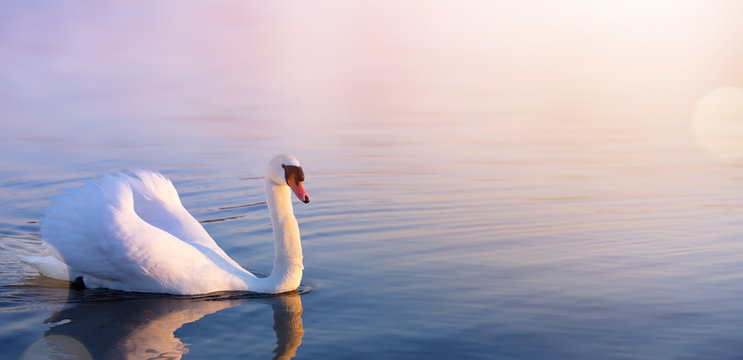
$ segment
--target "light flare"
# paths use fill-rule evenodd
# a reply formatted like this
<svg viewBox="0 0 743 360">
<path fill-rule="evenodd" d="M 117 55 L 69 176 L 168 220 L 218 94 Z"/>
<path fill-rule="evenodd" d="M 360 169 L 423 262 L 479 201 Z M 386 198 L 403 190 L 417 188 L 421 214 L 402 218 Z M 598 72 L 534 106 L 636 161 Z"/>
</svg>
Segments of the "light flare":
<svg viewBox="0 0 743 360">
<path fill-rule="evenodd" d="M 691 121 L 691 130 L 699 147 L 707 153 L 718 158 L 731 160 L 743 157 L 743 88 L 729 86 L 715 89 L 704 96 L 697 104 L 694 110 Z"/>
</svg>

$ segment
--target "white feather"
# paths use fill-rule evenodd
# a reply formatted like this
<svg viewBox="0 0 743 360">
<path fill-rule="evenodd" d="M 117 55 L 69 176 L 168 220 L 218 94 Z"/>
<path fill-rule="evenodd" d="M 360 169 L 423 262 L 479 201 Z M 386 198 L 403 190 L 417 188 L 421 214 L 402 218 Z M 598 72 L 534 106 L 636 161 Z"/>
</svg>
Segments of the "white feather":
<svg viewBox="0 0 743 360">
<path fill-rule="evenodd" d="M 41 222 L 42 241 L 49 251 L 49 257 L 26 257 L 21 260 L 34 265 L 43 275 L 70 281 L 81 275 L 87 287 L 102 287 L 129 291 L 183 294 L 198 294 L 216 291 L 240 290 L 275 293 L 296 289 L 301 278 L 302 260 L 298 226 L 293 214 L 288 186 L 273 182 L 277 175 L 267 176 L 266 190 L 274 228 L 277 258 L 270 276 L 266 278 L 258 278 L 240 266 L 221 249 L 192 215 L 183 207 L 173 184 L 161 174 L 146 170 L 136 170 L 129 173 L 116 173 L 104 176 L 97 182 L 85 181 L 81 187 L 68 189 L 66 193 L 53 199 Z M 273 159 L 268 172 L 279 171 L 281 162 L 297 161 L 284 155 Z"/>
</svg>

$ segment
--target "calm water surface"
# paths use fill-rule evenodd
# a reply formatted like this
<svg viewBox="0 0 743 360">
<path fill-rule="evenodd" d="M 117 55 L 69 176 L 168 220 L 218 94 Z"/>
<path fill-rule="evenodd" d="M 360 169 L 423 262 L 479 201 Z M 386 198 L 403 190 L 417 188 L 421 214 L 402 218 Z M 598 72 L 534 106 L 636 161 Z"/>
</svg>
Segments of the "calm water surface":
<svg viewBox="0 0 743 360">
<path fill-rule="evenodd" d="M 730 359 L 743 357 L 743 162 L 734 156 L 719 156 L 692 126 L 698 101 L 717 87 L 743 87 L 740 4 L 695 2 L 539 4 L 487 2 L 322 2 L 318 4 L 220 2 L 211 6 L 188 2 L 129 5 L 9 1 L 0 5 L 0 292 L 1 358 L 306 358 L 395 358 Z M 62 284 L 39 276 L 11 254 L 39 252 L 39 221 L 49 198 L 81 180 L 119 169 L 153 168 L 173 179 L 184 204 L 230 256 L 251 270 L 268 274 L 273 260 L 273 242 L 261 179 L 267 159 L 280 152 L 293 152 L 304 164 L 312 204 L 294 203 L 302 234 L 306 270 L 301 291 L 274 297 L 231 293 L 189 297 L 125 293 L 102 290 L 68 291 Z M 719 105 L 722 113 L 734 113 L 743 100 L 733 97 L 732 105 Z M 729 131 L 726 142 L 743 144 L 743 131 Z"/>
</svg>

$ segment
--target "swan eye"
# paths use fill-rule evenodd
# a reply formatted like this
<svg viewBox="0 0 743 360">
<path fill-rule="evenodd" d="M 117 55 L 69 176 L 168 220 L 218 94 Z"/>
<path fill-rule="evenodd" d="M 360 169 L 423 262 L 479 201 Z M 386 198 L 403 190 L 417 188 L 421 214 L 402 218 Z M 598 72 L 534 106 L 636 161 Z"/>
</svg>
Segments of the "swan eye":
<svg viewBox="0 0 743 360">
<path fill-rule="evenodd" d="M 302 168 L 298 166 L 286 165 L 281 164 L 284 169 L 285 173 L 285 178 L 288 185 L 293 179 L 296 185 L 299 185 L 300 182 L 304 181 L 304 174 Z"/>
</svg>

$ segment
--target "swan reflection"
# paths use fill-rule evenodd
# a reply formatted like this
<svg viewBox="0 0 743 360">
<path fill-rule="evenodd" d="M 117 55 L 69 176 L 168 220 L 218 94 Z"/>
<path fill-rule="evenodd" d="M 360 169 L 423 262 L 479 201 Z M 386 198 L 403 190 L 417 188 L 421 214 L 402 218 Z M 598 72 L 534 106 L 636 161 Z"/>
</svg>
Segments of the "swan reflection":
<svg viewBox="0 0 743 360">
<path fill-rule="evenodd" d="M 253 304 L 260 303 L 269 304 L 273 311 L 276 346 L 273 352 L 275 359 L 289 359 L 293 357 L 301 343 L 304 332 L 302 326 L 302 304 L 298 291 L 269 297 L 241 296 L 229 293 L 215 294 L 199 297 L 188 297 L 133 295 L 127 299 L 93 299 L 68 303 L 65 308 L 46 321 L 53 324 L 44 337 L 31 345 L 24 354 L 23 359 L 52 358 L 103 359 L 179 359 L 190 350 L 175 334 L 183 325 L 197 321 L 203 317 L 225 309 L 249 303 Z"/>
</svg>

